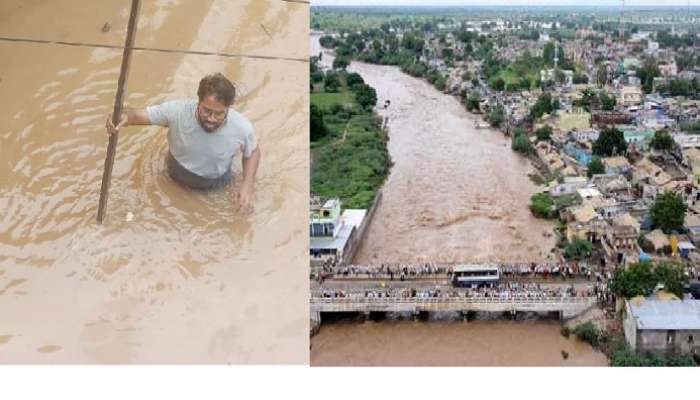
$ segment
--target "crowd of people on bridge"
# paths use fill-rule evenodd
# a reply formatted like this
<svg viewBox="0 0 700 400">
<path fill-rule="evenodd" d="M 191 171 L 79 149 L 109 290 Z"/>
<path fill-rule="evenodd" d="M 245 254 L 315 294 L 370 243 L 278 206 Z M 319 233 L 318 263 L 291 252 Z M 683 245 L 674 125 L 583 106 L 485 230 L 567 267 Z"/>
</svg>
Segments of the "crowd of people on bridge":
<svg viewBox="0 0 700 400">
<path fill-rule="evenodd" d="M 341 264 L 334 260 L 327 260 L 314 277 L 320 282 L 328 278 L 343 279 L 369 279 L 398 280 L 402 281 L 406 280 L 430 278 L 440 278 L 451 279 L 454 271 L 454 265 L 447 265 L 430 263 L 408 264 L 352 265 Z M 585 279 L 600 282 L 611 278 L 610 273 L 603 273 L 592 270 L 587 264 L 575 262 L 561 263 L 511 263 L 485 264 L 484 266 L 497 266 L 503 278 L 507 279 L 516 278 L 540 278 L 544 279 L 557 278 L 564 280 L 571 278 Z"/>
<path fill-rule="evenodd" d="M 323 266 L 320 272 L 323 277 L 376 279 L 399 280 L 404 280 L 408 278 L 451 276 L 453 271 L 451 266 L 438 265 L 429 263 L 419 264 L 399 264 L 391 265 L 387 264 L 375 265 L 348 265 L 327 263 Z"/>
</svg>

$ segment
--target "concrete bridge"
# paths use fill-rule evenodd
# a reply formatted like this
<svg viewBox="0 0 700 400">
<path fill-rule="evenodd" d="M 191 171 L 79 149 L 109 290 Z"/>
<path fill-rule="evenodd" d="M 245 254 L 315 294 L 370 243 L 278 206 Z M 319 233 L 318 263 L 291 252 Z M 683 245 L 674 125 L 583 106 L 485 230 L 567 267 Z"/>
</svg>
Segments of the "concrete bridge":
<svg viewBox="0 0 700 400">
<path fill-rule="evenodd" d="M 572 318 L 586 311 L 595 305 L 597 301 L 595 297 L 568 297 L 520 298 L 503 299 L 497 298 L 438 297 L 428 298 L 413 297 L 409 298 L 400 298 L 384 297 L 380 298 L 362 297 L 336 297 L 332 298 L 318 297 L 312 297 L 310 301 L 311 313 L 311 319 L 320 323 L 322 312 L 361 312 L 365 313 L 374 312 L 472 312 L 558 312 L 562 320 Z"/>
</svg>

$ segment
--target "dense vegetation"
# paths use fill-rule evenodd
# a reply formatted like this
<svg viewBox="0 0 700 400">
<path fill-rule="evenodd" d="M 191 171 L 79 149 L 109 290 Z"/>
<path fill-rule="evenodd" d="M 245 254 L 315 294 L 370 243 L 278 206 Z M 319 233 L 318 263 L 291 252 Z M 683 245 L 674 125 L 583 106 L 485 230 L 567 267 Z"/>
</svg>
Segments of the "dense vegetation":
<svg viewBox="0 0 700 400">
<path fill-rule="evenodd" d="M 653 224 L 656 228 L 660 228 L 666 233 L 670 233 L 674 231 L 681 232 L 683 231 L 684 220 L 687 208 L 682 198 L 678 195 L 672 192 L 668 192 L 657 195 L 655 202 L 650 212 Z"/>
<path fill-rule="evenodd" d="M 603 163 L 601 158 L 597 156 L 593 156 L 590 163 L 588 164 L 587 169 L 587 174 L 588 178 L 590 178 L 594 175 L 599 174 L 604 174 L 605 172 L 605 167 Z"/>
<path fill-rule="evenodd" d="M 388 175 L 391 162 L 387 148 L 387 135 L 381 128 L 381 122 L 372 109 L 376 103 L 376 93 L 373 88 L 363 82 L 361 76 L 340 70 L 325 72 L 323 80 L 315 85 L 311 97 L 311 135 L 313 154 L 311 177 L 311 192 L 324 197 L 339 197 L 344 208 L 367 208 L 372 202 L 378 190 Z"/>
<path fill-rule="evenodd" d="M 607 157 L 621 155 L 625 155 L 627 148 L 627 144 L 624 138 L 624 133 L 615 127 L 607 127 L 601 131 L 597 140 L 593 143 L 592 148 L 593 154 L 603 157 Z"/>
<path fill-rule="evenodd" d="M 535 217 L 540 218 L 550 219 L 555 217 L 556 215 L 554 208 L 554 202 L 551 197 L 548 193 L 536 193 L 531 198 L 530 210 Z"/>
</svg>

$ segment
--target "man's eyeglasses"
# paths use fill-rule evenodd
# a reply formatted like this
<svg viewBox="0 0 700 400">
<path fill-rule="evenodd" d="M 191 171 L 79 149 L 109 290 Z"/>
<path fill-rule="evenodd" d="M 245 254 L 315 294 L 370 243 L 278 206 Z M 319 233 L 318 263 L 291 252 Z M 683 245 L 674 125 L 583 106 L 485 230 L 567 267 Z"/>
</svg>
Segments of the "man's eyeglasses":
<svg viewBox="0 0 700 400">
<path fill-rule="evenodd" d="M 228 109 L 221 111 L 215 111 L 207 108 L 200 104 L 199 107 L 199 111 L 202 117 L 206 118 L 211 117 L 215 119 L 220 121 L 226 118 L 228 110 Z"/>
</svg>

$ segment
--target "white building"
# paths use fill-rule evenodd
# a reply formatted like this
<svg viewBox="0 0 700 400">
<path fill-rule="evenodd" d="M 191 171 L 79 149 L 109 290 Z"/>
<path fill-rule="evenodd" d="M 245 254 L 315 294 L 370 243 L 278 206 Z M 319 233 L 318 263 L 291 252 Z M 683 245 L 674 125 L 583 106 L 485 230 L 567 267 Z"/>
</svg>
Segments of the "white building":
<svg viewBox="0 0 700 400">
<path fill-rule="evenodd" d="M 358 232 L 368 210 L 360 209 L 346 209 L 341 213 L 341 202 L 337 199 L 329 199 L 322 204 L 316 199 L 312 198 L 311 202 L 310 221 L 310 253 L 313 258 L 335 258 L 343 260 L 354 252 L 357 242 Z"/>
</svg>

